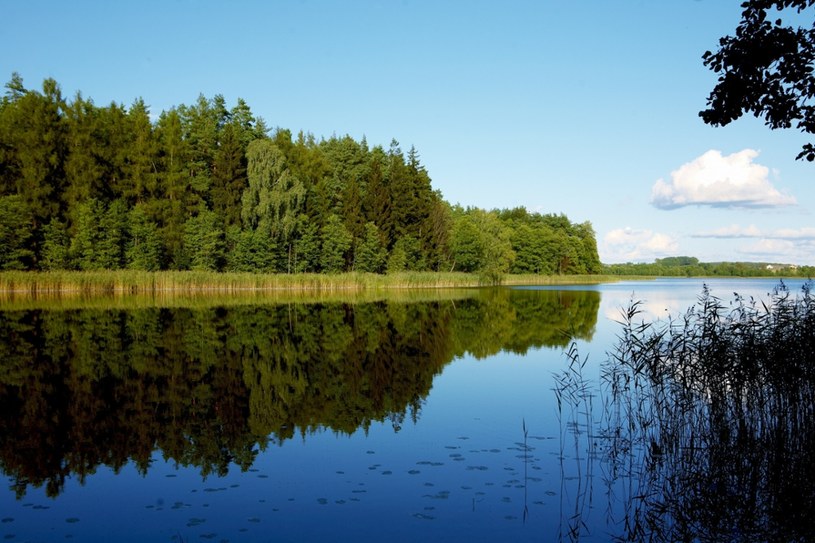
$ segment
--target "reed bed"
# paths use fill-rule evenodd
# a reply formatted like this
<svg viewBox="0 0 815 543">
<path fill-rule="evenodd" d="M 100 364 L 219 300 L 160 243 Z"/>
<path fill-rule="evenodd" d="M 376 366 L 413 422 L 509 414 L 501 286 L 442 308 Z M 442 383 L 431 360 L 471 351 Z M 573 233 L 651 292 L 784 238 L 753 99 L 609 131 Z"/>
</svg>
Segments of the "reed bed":
<svg viewBox="0 0 815 543">
<path fill-rule="evenodd" d="M 327 274 L 268 274 L 177 271 L 148 272 L 125 270 L 106 271 L 0 272 L 0 299 L 12 299 L 95 295 L 123 295 L 168 292 L 233 294 L 249 291 L 274 291 L 279 290 L 323 293 L 391 289 L 459 288 L 486 286 L 477 274 L 424 272 L 407 272 L 384 275 L 363 273 Z M 611 279 L 600 276 L 507 276 L 503 284 L 516 285 L 596 283 Z"/>
<path fill-rule="evenodd" d="M 792 296 L 782 282 L 768 302 L 737 296 L 729 305 L 704 290 L 697 304 L 678 319 L 655 323 L 637 322 L 639 303 L 632 303 L 623 318 L 621 334 L 601 377 L 607 394 L 600 432 L 606 439 L 611 473 L 624 473 L 637 484 L 623 523 L 626 541 L 726 541 L 815 541 L 815 529 L 809 519 L 815 515 L 815 474 L 810 463 L 815 450 L 815 301 L 808 283 L 798 296 Z"/>
<path fill-rule="evenodd" d="M 727 304 L 704 288 L 696 305 L 680 316 L 652 322 L 639 320 L 641 303 L 634 300 L 622 315 L 620 335 L 601 370 L 600 385 L 584 376 L 585 362 L 574 345 L 566 352 L 567 368 L 555 376 L 555 394 L 569 433 L 573 433 L 576 459 L 585 451 L 601 465 L 610 498 L 609 510 L 618 513 L 608 519 L 620 529 L 612 540 L 664 542 L 672 541 L 815 541 L 815 474 L 811 460 L 815 452 L 815 298 L 808 282 L 796 297 L 781 282 L 767 302 L 738 296 Z M 585 528 L 581 511 L 569 520 L 569 534 L 579 539 Z M 597 413 L 592 399 L 600 395 L 602 413 Z"/>
<path fill-rule="evenodd" d="M 146 272 L 120 270 L 110 271 L 0 272 L 0 293 L 7 295 L 41 295 L 76 292 L 93 293 L 137 293 L 167 291 L 212 291 L 225 293 L 258 290 L 336 291 L 349 291 L 376 288 L 477 286 L 477 280 L 466 274 L 397 274 L 385 276 L 373 274 L 353 273 L 332 275 L 322 274 L 268 274 L 179 271 Z"/>
</svg>

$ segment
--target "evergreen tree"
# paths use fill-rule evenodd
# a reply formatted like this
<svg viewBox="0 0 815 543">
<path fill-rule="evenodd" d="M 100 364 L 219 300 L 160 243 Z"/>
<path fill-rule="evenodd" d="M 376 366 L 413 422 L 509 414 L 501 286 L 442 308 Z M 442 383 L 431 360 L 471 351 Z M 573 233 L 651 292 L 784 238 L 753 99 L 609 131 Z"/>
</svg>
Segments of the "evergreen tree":
<svg viewBox="0 0 815 543">
<path fill-rule="evenodd" d="M 198 215 L 187 220 L 184 227 L 184 256 L 191 270 L 218 271 L 223 267 L 225 256 L 225 234 L 216 214 L 211 211 L 204 211 Z"/>
<path fill-rule="evenodd" d="M 346 259 L 346 255 L 351 247 L 352 241 L 352 236 L 338 216 L 331 214 L 322 229 L 322 256 L 321 260 L 324 271 L 330 273 L 337 273 L 345 271 Z"/>
<path fill-rule="evenodd" d="M 103 269 L 103 260 L 100 250 L 104 233 L 101 226 L 105 213 L 104 205 L 98 199 L 92 198 L 78 205 L 74 227 L 74 235 L 71 241 L 70 252 L 71 259 L 80 270 L 96 270 Z"/>
<path fill-rule="evenodd" d="M 31 267 L 34 255 L 33 251 L 29 247 L 32 234 L 31 228 L 33 220 L 30 210 L 22 197 L 18 195 L 11 195 L 7 196 L 0 196 L 0 270 L 23 270 Z"/>
<path fill-rule="evenodd" d="M 67 108 L 65 112 L 65 121 L 67 133 L 66 157 L 64 165 L 65 177 L 65 188 L 63 196 L 70 217 L 74 214 L 78 205 L 92 197 L 108 199 L 110 195 L 107 176 L 109 169 L 104 160 L 107 153 L 100 149 L 106 142 L 102 128 L 99 111 L 90 100 L 84 100 L 79 92 Z"/>
<path fill-rule="evenodd" d="M 124 152 L 124 161 L 122 175 L 122 196 L 130 203 L 143 203 L 155 197 L 158 191 L 157 183 L 159 155 L 159 147 L 150 117 L 149 109 L 141 98 L 135 101 L 128 111 L 126 120 L 128 131 L 127 142 Z"/>
<path fill-rule="evenodd" d="M 392 212 L 393 198 L 388 181 L 385 177 L 383 169 L 386 156 L 381 147 L 377 147 L 371 152 L 369 174 L 366 192 L 363 203 L 363 207 L 367 221 L 374 222 L 381 234 L 386 248 L 390 249 L 395 241 L 395 233 L 394 220 Z"/>
<path fill-rule="evenodd" d="M 105 212 L 101 222 L 102 236 L 99 251 L 102 267 L 106 269 L 119 269 L 123 267 L 125 260 L 125 252 L 127 228 L 127 217 L 128 209 L 126 204 L 122 199 L 118 199 L 110 204 Z"/>
<path fill-rule="evenodd" d="M 274 271 L 274 256 L 276 248 L 270 232 L 261 228 L 243 230 L 233 225 L 227 231 L 227 245 L 229 249 L 226 256 L 226 264 L 228 271 L 239 272 L 252 272 L 257 273 Z"/>
<path fill-rule="evenodd" d="M 188 155 L 188 147 L 183 137 L 181 116 L 176 109 L 171 109 L 160 116 L 156 129 L 159 146 L 161 201 L 154 210 L 159 225 L 164 247 L 166 252 L 165 256 L 171 268 L 180 269 L 185 266 L 183 252 L 184 223 L 199 207 L 200 202 L 189 186 L 189 178 L 187 169 Z"/>
<path fill-rule="evenodd" d="M 386 253 L 381 241 L 380 235 L 377 226 L 372 222 L 367 222 L 364 227 L 364 236 L 362 241 L 357 246 L 355 253 L 355 264 L 354 269 L 361 272 L 380 273 L 383 269 L 385 263 Z"/>
<path fill-rule="evenodd" d="M 157 271 L 161 266 L 161 242 L 157 226 L 146 213 L 144 205 L 137 205 L 128 213 L 128 240 L 125 254 L 127 269 L 150 271 Z"/>
<path fill-rule="evenodd" d="M 203 200 L 210 191 L 214 158 L 217 147 L 219 129 L 226 121 L 228 113 L 224 105 L 223 97 L 219 95 L 211 101 L 207 100 L 203 95 L 199 95 L 195 105 L 190 107 L 182 106 L 179 110 L 183 127 L 184 139 L 188 149 L 187 166 L 189 188 L 196 194 L 196 200 Z"/>
<path fill-rule="evenodd" d="M 388 256 L 386 266 L 386 270 L 388 274 L 398 273 L 406 270 L 407 266 L 407 256 L 404 248 L 401 244 L 397 243 L 393 248 Z"/>
<path fill-rule="evenodd" d="M 60 270 L 71 269 L 72 265 L 70 255 L 70 238 L 67 232 L 67 226 L 57 219 L 52 219 L 43 229 L 43 242 L 41 252 L 40 267 L 45 270 Z"/>
<path fill-rule="evenodd" d="M 298 219 L 299 224 L 298 229 L 299 235 L 294 244 L 294 271 L 297 273 L 312 273 L 320 271 L 320 258 L 321 254 L 319 229 L 315 223 L 309 220 L 307 216 L 303 214 Z"/>
<path fill-rule="evenodd" d="M 14 183 L 14 192 L 21 196 L 32 213 L 34 220 L 32 227 L 37 229 L 59 213 L 60 189 L 64 185 L 65 135 L 65 125 L 61 114 L 65 105 L 58 84 L 52 79 L 46 79 L 43 83 L 43 92 L 25 91 L 3 107 L 4 141 L 3 146 L 7 148 L 6 156 L 10 163 L 3 166 L 5 177 Z"/>
<path fill-rule="evenodd" d="M 241 213 L 241 195 L 248 185 L 246 174 L 246 162 L 240 139 L 234 124 L 229 122 L 221 131 L 219 144 L 215 152 L 213 165 L 211 195 L 212 208 L 219 216 L 227 226 L 240 225 Z"/>
</svg>

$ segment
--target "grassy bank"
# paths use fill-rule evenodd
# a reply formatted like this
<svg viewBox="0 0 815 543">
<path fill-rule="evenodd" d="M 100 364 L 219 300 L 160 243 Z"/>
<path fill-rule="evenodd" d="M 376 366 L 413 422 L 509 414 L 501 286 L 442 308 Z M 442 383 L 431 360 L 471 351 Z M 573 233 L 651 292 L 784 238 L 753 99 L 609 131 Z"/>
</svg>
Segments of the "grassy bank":
<svg viewBox="0 0 815 543">
<path fill-rule="evenodd" d="M 71 271 L 47 272 L 0 272 L 0 300 L 84 297 L 97 295 L 112 296 L 143 295 L 235 295 L 256 292 L 283 292 L 314 295 L 340 294 L 344 295 L 388 289 L 434 289 L 475 287 L 484 286 L 479 275 L 462 273 L 409 272 L 387 275 L 352 273 L 331 275 L 321 274 L 266 274 L 177 271 L 147 272 L 121 270 L 85 272 Z M 590 284 L 616 280 L 609 276 L 556 276 L 515 275 L 505 277 L 504 285 Z"/>
</svg>

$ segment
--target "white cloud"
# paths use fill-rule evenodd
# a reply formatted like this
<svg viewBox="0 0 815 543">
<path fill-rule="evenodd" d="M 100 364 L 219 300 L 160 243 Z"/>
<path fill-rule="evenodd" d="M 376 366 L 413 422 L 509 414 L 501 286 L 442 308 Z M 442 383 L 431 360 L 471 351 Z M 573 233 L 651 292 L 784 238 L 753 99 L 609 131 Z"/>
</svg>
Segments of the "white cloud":
<svg viewBox="0 0 815 543">
<path fill-rule="evenodd" d="M 675 238 L 668 235 L 647 230 L 641 230 L 629 228 L 622 228 L 609 231 L 604 237 L 601 248 L 602 262 L 634 262 L 649 261 L 666 256 L 675 255 L 678 250 L 678 244 Z"/>
<path fill-rule="evenodd" d="M 662 179 L 657 180 L 652 189 L 651 202 L 656 208 L 669 209 L 692 205 L 722 207 L 771 207 L 792 205 L 796 204 L 795 198 L 776 189 L 768 178 L 769 171 L 768 167 L 752 162 L 758 155 L 758 151 L 746 149 L 724 157 L 719 150 L 710 150 L 694 160 L 683 165 L 671 173 L 671 182 L 666 182 Z"/>
<path fill-rule="evenodd" d="M 795 263 L 804 254 L 811 257 L 812 253 L 812 246 L 805 249 L 801 245 L 790 240 L 762 238 L 748 245 L 743 246 L 738 249 L 739 253 L 747 255 L 762 261 L 766 261 L 788 263 L 790 262 Z"/>
<path fill-rule="evenodd" d="M 729 251 L 745 256 L 747 260 L 754 261 L 772 262 L 811 265 L 815 262 L 815 228 L 811 227 L 791 228 L 786 228 L 764 231 L 753 225 L 743 227 L 736 224 L 710 231 L 699 232 L 691 236 L 695 238 L 711 238 L 724 240 L 731 239 L 751 240 L 737 247 L 730 247 Z"/>
<path fill-rule="evenodd" d="M 711 231 L 701 232 L 692 235 L 692 237 L 699 238 L 723 238 L 727 239 L 736 238 L 753 238 L 762 236 L 761 231 L 753 225 L 747 227 L 743 227 L 736 224 L 716 229 Z"/>
<path fill-rule="evenodd" d="M 696 233 L 691 237 L 700 238 L 722 238 L 726 239 L 739 238 L 759 238 L 777 240 L 815 240 L 815 228 L 811 227 L 803 227 L 798 229 L 786 228 L 763 232 L 754 225 L 743 227 L 735 224 L 733 225 L 709 231 Z"/>
</svg>

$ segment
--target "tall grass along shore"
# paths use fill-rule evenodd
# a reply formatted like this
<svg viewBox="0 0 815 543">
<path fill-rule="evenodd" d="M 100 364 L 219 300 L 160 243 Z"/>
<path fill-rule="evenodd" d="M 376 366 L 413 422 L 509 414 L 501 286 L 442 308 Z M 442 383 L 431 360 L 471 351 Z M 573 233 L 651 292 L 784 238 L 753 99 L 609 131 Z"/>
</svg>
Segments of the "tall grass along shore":
<svg viewBox="0 0 815 543">
<path fill-rule="evenodd" d="M 557 405 L 569 408 L 576 445 L 584 447 L 602 464 L 611 484 L 616 480 L 630 490 L 615 541 L 815 541 L 815 480 L 811 459 L 815 450 L 815 297 L 809 282 L 795 298 L 781 282 L 768 302 L 738 296 L 728 305 L 704 289 L 696 306 L 676 318 L 654 322 L 639 321 L 641 302 L 633 302 L 624 316 L 616 345 L 601 368 L 600 413 L 593 412 L 593 399 L 599 396 L 582 374 L 585 362 L 574 346 L 567 352 L 569 367 L 556 377 Z M 570 521 L 575 531 L 581 529 L 579 514 Z"/>
<path fill-rule="evenodd" d="M 206 293 L 228 294 L 252 291 L 271 291 L 280 290 L 317 293 L 348 292 L 382 289 L 443 288 L 476 287 L 485 285 L 483 279 L 478 274 L 458 273 L 408 272 L 385 275 L 366 273 L 320 274 L 268 274 L 179 271 L 146 272 L 122 270 L 112 271 L 0 272 L 0 299 L 14 299 L 98 295 L 120 295 L 158 293 Z M 503 284 L 514 285 L 597 283 L 616 279 L 611 277 L 582 275 L 559 276 L 514 275 L 505 277 Z"/>
</svg>

